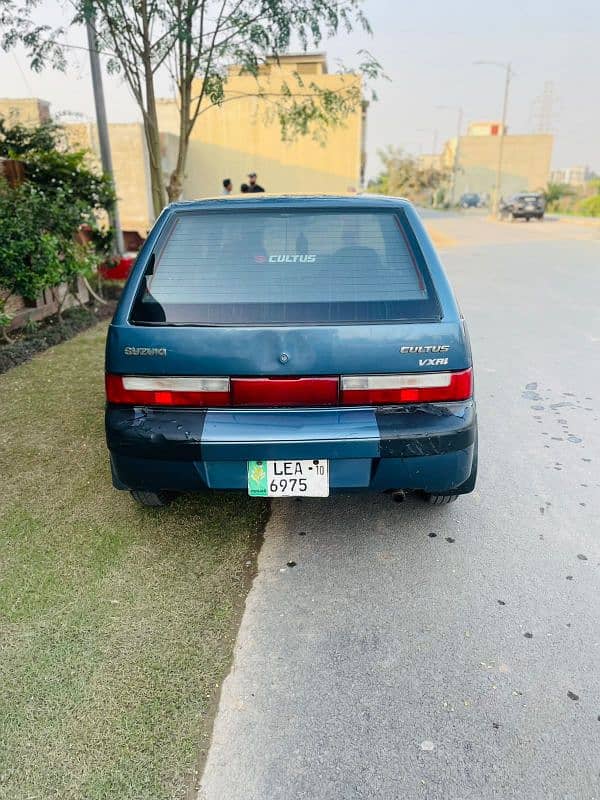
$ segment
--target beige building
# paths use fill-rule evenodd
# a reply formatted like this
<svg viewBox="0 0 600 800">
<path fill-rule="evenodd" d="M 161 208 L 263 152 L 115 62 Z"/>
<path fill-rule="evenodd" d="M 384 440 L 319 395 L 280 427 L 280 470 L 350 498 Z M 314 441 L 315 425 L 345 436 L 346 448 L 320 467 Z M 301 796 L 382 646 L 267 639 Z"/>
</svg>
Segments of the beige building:
<svg viewBox="0 0 600 800">
<path fill-rule="evenodd" d="M 272 61 L 261 67 L 258 82 L 263 97 L 257 97 L 257 81 L 250 75 L 241 74 L 238 68 L 231 68 L 227 82 L 224 102 L 219 106 L 205 107 L 201 112 L 191 138 L 184 187 L 184 198 L 189 199 L 220 194 L 223 178 L 232 178 L 235 192 L 246 179 L 250 170 L 258 172 L 258 181 L 269 193 L 295 192 L 328 193 L 355 191 L 361 186 L 364 167 L 364 139 L 366 104 L 350 115 L 339 127 L 328 130 L 325 143 L 319 143 L 308 135 L 289 142 L 283 141 L 273 99 L 279 97 L 285 80 L 293 93 L 308 92 L 311 81 L 322 88 L 334 91 L 350 86 L 360 87 L 360 77 L 353 75 L 328 74 L 326 58 L 323 54 L 280 57 L 279 63 Z M 159 123 L 161 131 L 177 135 L 179 128 L 176 100 L 171 99 L 159 101 Z M 295 74 L 301 76 L 304 87 L 298 85 Z"/>
<path fill-rule="evenodd" d="M 190 199 L 221 194 L 223 178 L 230 177 L 237 192 L 250 170 L 258 172 L 258 182 L 271 193 L 338 193 L 358 190 L 362 183 L 365 163 L 364 148 L 366 102 L 346 118 L 342 124 L 327 131 L 326 141 L 320 144 L 308 135 L 289 142 L 283 142 L 273 99 L 279 96 L 285 79 L 293 94 L 308 92 L 311 81 L 325 89 L 343 91 L 347 86 L 360 88 L 360 77 L 350 74 L 329 74 L 324 54 L 281 56 L 279 63 L 272 61 L 262 66 L 258 81 L 263 97 L 257 97 L 257 82 L 252 76 L 244 75 L 236 67 L 230 70 L 222 106 L 203 108 L 191 137 L 182 199 Z M 109 124 L 109 134 L 122 227 L 145 235 L 153 223 L 148 156 L 142 125 L 138 123 Z M 176 160 L 179 128 L 176 99 L 158 100 L 163 172 L 165 187 Z M 0 99 L 0 116 L 28 123 L 37 123 L 50 119 L 49 104 L 39 99 Z M 100 163 L 97 129 L 93 123 L 63 123 L 70 146 L 91 150 L 93 162 Z M 296 75 L 301 75 L 304 87 L 298 85 Z"/>
<path fill-rule="evenodd" d="M 50 120 L 50 106 L 48 102 L 35 98 L 0 98 L 0 118 L 3 118 L 13 123 L 30 124 L 34 125 Z"/>
<path fill-rule="evenodd" d="M 153 219 L 153 212 L 147 147 L 142 123 L 114 123 L 109 125 L 109 135 L 116 189 L 119 200 L 122 229 L 136 231 L 144 236 L 151 226 Z M 100 150 L 96 125 L 91 123 L 63 123 L 70 147 L 74 149 L 85 149 L 90 151 L 92 163 L 100 168 Z M 166 184 L 175 159 L 177 139 L 169 134 L 161 134 L 161 143 L 164 180 Z"/>
<path fill-rule="evenodd" d="M 553 140 L 551 134 L 529 134 L 515 135 L 507 133 L 504 137 L 502 165 L 501 194 L 505 197 L 520 191 L 538 191 L 545 188 L 549 179 Z M 460 137 L 458 153 L 455 198 L 466 192 L 494 195 L 500 142 L 500 123 L 486 122 L 471 124 L 468 135 Z M 446 143 L 442 153 L 442 164 L 450 171 L 454 163 L 457 139 L 455 138 Z"/>
</svg>

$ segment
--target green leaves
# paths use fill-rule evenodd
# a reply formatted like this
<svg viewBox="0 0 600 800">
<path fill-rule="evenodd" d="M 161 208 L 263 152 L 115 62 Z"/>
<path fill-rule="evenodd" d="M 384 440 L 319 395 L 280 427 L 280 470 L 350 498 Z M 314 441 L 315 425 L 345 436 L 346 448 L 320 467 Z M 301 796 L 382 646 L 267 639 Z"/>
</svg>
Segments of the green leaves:
<svg viewBox="0 0 600 800">
<path fill-rule="evenodd" d="M 110 208 L 115 200 L 112 184 L 105 176 L 99 175 L 89 168 L 85 151 L 65 152 L 60 127 L 52 124 L 30 127 L 16 124 L 11 126 L 0 118 L 0 156 L 19 160 L 24 164 L 26 179 L 22 185 L 12 188 L 4 180 L 0 180 L 0 296 L 5 298 L 9 294 L 19 294 L 32 301 L 43 290 L 71 280 L 76 274 L 89 273 L 110 247 L 106 232 L 101 231 L 99 215 Z M 92 232 L 92 244 L 84 244 L 75 238 L 82 225 Z"/>
<path fill-rule="evenodd" d="M 60 274 L 60 236 L 47 230 L 40 229 L 40 225 L 52 210 L 48 208 L 45 197 L 28 184 L 12 189 L 3 180 L 0 184 L 0 285 L 6 294 L 19 294 L 30 300 L 34 300 L 41 291 L 58 282 L 57 278 Z"/>
<path fill-rule="evenodd" d="M 313 81 L 302 91 L 294 93 L 288 84 L 284 84 L 281 89 L 281 96 L 275 100 L 283 141 L 292 141 L 300 136 L 310 135 L 317 141 L 325 143 L 328 129 L 342 124 L 346 118 L 360 107 L 361 93 L 360 85 L 348 76 L 348 82 L 337 89 L 323 88 Z"/>
<path fill-rule="evenodd" d="M 19 3 L 14 0 L 0 0 L 0 47 L 7 51 L 19 44 L 23 45 L 30 56 L 30 66 L 33 71 L 40 72 L 48 66 L 61 70 L 66 69 L 66 61 L 64 49 L 59 41 L 64 34 L 64 29 L 60 27 L 54 29 L 48 25 L 38 25 L 32 20 L 32 15 L 41 4 L 41 0 L 27 0 Z"/>
</svg>

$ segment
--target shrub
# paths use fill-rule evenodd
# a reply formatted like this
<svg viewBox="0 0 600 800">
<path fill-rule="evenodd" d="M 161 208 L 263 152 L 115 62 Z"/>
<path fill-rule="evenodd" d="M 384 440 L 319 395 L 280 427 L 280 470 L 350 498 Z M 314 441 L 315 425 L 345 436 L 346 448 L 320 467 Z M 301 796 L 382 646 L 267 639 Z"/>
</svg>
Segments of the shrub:
<svg viewBox="0 0 600 800">
<path fill-rule="evenodd" d="M 11 294 L 19 294 L 32 301 L 45 289 L 64 283 L 70 285 L 77 274 L 89 275 L 99 261 L 104 260 L 111 251 L 112 233 L 104 223 L 115 202 L 113 184 L 107 177 L 92 170 L 88 165 L 86 151 L 68 152 L 60 127 L 48 122 L 34 127 L 8 123 L 0 118 L 0 156 L 20 161 L 24 165 L 25 182 L 13 189 L 0 178 L 0 333 L 5 330 L 10 321 L 5 309 L 6 298 Z M 87 245 L 77 240 L 77 233 L 85 227 Z"/>
<path fill-rule="evenodd" d="M 576 212 L 584 216 L 596 217 L 600 217 L 600 193 L 586 198 L 580 201 L 576 206 Z"/>
</svg>

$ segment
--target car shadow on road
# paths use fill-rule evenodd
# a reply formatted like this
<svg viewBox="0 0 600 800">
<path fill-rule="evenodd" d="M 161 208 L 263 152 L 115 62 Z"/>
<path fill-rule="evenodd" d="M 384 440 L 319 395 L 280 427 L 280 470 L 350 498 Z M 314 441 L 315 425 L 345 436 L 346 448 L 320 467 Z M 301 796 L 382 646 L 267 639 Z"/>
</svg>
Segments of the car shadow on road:
<svg viewBox="0 0 600 800">
<path fill-rule="evenodd" d="M 439 562 L 442 571 L 447 559 L 438 546 L 457 548 L 457 544 L 466 539 L 467 517 L 472 513 L 474 496 L 467 496 L 448 506 L 430 506 L 418 497 L 409 495 L 403 503 L 394 502 L 390 495 L 353 494 L 333 496 L 327 499 L 284 500 L 273 502 L 271 517 L 265 533 L 266 539 L 263 562 L 269 568 L 290 569 L 289 563 L 294 561 L 292 569 L 303 570 L 309 568 L 330 576 L 338 570 L 351 568 L 366 572 L 362 579 L 369 583 L 371 565 L 399 562 L 401 569 L 420 573 L 420 579 L 429 582 L 436 570 L 430 561 Z"/>
</svg>

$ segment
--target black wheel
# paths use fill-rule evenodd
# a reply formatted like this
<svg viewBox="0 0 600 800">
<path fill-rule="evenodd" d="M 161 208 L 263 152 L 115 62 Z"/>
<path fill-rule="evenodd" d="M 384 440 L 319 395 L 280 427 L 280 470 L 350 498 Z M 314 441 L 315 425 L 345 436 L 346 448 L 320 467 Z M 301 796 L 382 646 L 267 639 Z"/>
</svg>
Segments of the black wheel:
<svg viewBox="0 0 600 800">
<path fill-rule="evenodd" d="M 526 222 L 529 223 L 531 218 L 532 217 L 526 216 L 525 219 Z"/>
<path fill-rule="evenodd" d="M 477 434 L 474 443 L 474 448 L 471 472 L 468 478 L 456 489 L 454 494 L 439 494 L 423 493 L 422 496 L 426 502 L 432 505 L 442 505 L 452 503 L 462 494 L 466 494 L 473 491 L 476 483 L 478 468 L 478 438 Z"/>
<path fill-rule="evenodd" d="M 154 508 L 164 507 L 169 505 L 175 497 L 174 493 L 162 491 L 156 492 L 140 490 L 131 490 L 130 494 L 135 501 L 145 507 Z"/>
<path fill-rule="evenodd" d="M 454 502 L 458 499 L 459 495 L 455 494 L 451 495 L 425 494 L 425 499 L 429 504 L 434 505 L 442 505 L 449 504 Z"/>
</svg>

